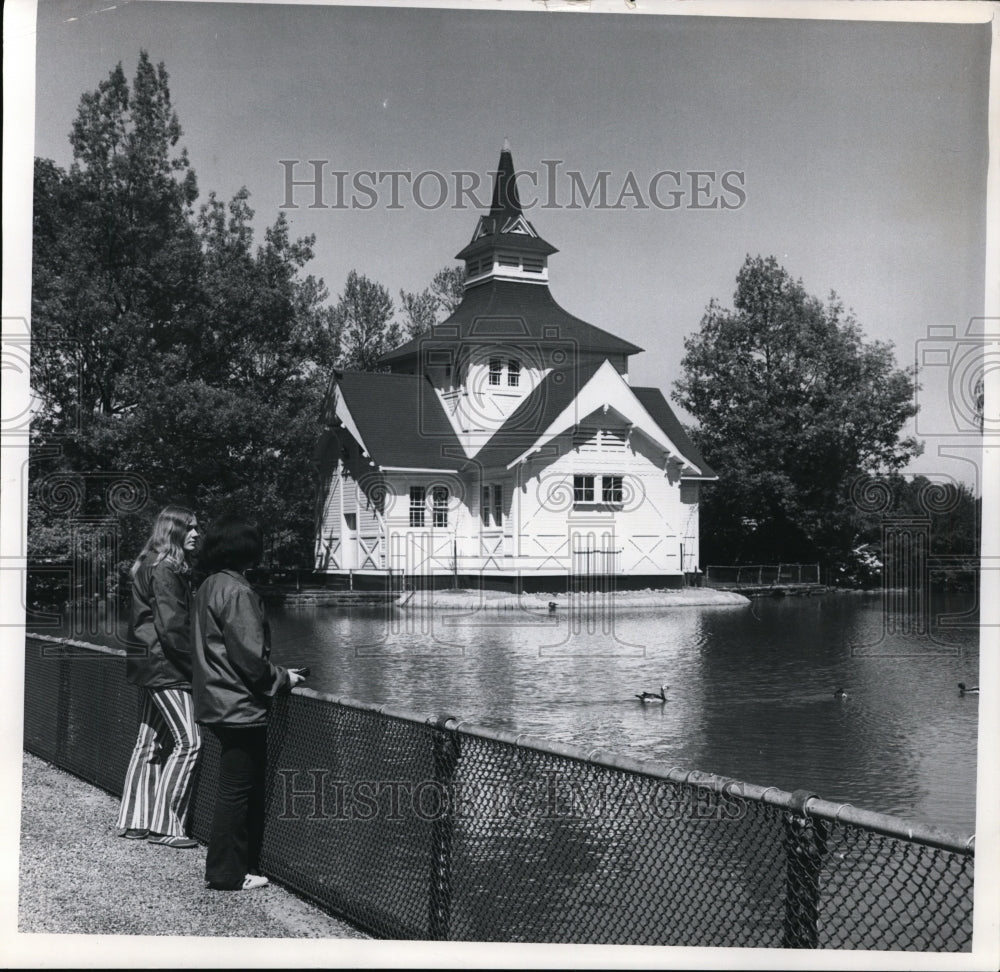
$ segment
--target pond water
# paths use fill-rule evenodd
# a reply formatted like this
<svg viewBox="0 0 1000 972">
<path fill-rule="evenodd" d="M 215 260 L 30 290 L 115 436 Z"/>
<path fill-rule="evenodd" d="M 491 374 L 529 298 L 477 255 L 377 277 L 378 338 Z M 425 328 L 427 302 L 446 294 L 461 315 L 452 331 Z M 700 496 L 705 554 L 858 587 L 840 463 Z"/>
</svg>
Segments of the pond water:
<svg viewBox="0 0 1000 972">
<path fill-rule="evenodd" d="M 761 598 L 742 606 L 611 609 L 603 601 L 590 611 L 574 613 L 563 605 L 553 614 L 487 610 L 411 610 L 388 606 L 270 606 L 275 662 L 311 666 L 308 687 L 333 695 L 401 707 L 423 714 L 447 714 L 478 725 L 520 731 L 538 738 L 617 753 L 788 790 L 806 788 L 824 798 L 923 821 L 963 835 L 975 831 L 976 750 L 979 696 L 960 696 L 956 683 L 978 684 L 979 634 L 971 596 L 932 599 L 925 634 L 911 617 L 887 613 L 881 595 L 833 594 L 811 597 Z M 635 695 L 667 686 L 665 704 L 641 704 Z M 94 632 L 75 632 L 87 641 L 115 642 Z"/>
<path fill-rule="evenodd" d="M 537 615 L 514 611 L 408 611 L 390 607 L 275 607 L 270 610 L 276 662 L 311 666 L 309 687 L 339 696 L 454 716 L 479 725 L 521 731 L 540 738 L 624 754 L 788 790 L 806 788 L 827 799 L 917 819 L 961 833 L 974 832 L 978 696 L 960 696 L 956 683 L 978 684 L 978 632 L 970 598 L 934 601 L 926 635 L 912 630 L 912 618 L 887 615 L 880 595 L 833 594 L 825 596 L 757 599 L 745 606 L 660 608 Z M 642 704 L 634 695 L 667 686 L 665 704 Z"/>
</svg>

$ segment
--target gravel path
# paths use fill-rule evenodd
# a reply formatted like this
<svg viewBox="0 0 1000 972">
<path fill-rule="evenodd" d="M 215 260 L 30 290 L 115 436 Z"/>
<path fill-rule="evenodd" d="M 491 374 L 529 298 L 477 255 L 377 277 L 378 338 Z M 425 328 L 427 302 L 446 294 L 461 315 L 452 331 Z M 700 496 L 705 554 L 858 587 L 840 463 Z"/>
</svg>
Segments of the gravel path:
<svg viewBox="0 0 1000 972">
<path fill-rule="evenodd" d="M 21 933 L 59 933 L 226 936 L 286 938 L 368 938 L 276 885 L 246 893 L 224 893 L 207 890 L 204 884 L 205 848 L 177 850 L 116 837 L 118 799 L 26 753 L 23 764 L 19 909 L 18 928 Z"/>
</svg>

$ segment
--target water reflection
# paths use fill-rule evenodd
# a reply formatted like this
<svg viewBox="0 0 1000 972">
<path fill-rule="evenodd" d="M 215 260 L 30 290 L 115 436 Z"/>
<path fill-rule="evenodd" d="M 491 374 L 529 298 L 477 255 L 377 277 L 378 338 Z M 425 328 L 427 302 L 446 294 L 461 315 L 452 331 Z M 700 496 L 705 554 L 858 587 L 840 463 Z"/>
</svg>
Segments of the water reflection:
<svg viewBox="0 0 1000 972">
<path fill-rule="evenodd" d="M 937 628 L 935 648 L 919 635 L 885 637 L 880 597 L 842 596 L 759 600 L 746 607 L 621 610 L 591 625 L 571 616 L 488 611 L 437 612 L 327 607 L 272 609 L 276 660 L 311 665 L 311 687 L 337 695 L 456 716 L 474 723 L 518 731 L 591 749 L 597 748 L 788 789 L 808 788 L 824 797 L 971 832 L 974 828 L 977 699 L 958 697 L 957 681 L 978 681 L 978 631 L 972 627 Z M 642 705 L 635 693 L 657 690 L 668 685 L 666 705 Z M 966 610 L 953 599 L 931 614 Z M 838 686 L 848 691 L 845 700 L 833 697 Z"/>
<path fill-rule="evenodd" d="M 978 696 L 959 697 L 956 683 L 978 684 L 978 638 L 972 596 L 936 599 L 928 606 L 929 634 L 886 625 L 882 597 L 845 594 L 807 598 L 761 599 L 748 606 L 616 610 L 593 617 L 569 612 L 427 611 L 380 607 L 270 607 L 276 661 L 311 666 L 310 687 L 338 696 L 457 717 L 470 722 L 726 776 L 789 790 L 807 788 L 825 798 L 923 820 L 955 831 L 974 831 Z M 75 637 L 114 644 L 112 619 L 106 618 L 99 633 L 75 631 Z M 668 686 L 665 705 L 642 705 L 634 695 Z M 845 700 L 833 697 L 838 686 L 847 691 Z"/>
</svg>

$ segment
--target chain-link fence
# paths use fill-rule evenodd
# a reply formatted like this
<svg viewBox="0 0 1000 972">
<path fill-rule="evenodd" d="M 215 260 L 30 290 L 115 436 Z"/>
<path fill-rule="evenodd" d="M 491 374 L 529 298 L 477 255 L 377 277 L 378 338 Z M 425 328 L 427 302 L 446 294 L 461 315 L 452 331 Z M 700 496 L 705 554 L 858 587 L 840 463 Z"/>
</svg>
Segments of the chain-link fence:
<svg viewBox="0 0 1000 972">
<path fill-rule="evenodd" d="M 269 730 L 268 815 L 262 864 L 264 872 L 377 937 L 433 940 L 963 951 L 971 948 L 974 851 L 969 841 L 893 818 L 828 803 L 803 792 L 789 793 L 558 745 L 545 744 L 500 732 L 298 690 L 275 704 Z M 138 701 L 119 653 L 29 635 L 26 655 L 25 749 L 118 795 L 134 740 Z M 213 735 L 207 734 L 191 822 L 194 835 L 205 840 L 210 824 L 219 757 Z"/>
<path fill-rule="evenodd" d="M 820 581 L 820 564 L 774 564 L 768 565 L 754 564 L 752 565 L 711 565 L 706 568 L 705 577 L 705 584 L 713 587 L 809 584 L 818 585 Z"/>
</svg>

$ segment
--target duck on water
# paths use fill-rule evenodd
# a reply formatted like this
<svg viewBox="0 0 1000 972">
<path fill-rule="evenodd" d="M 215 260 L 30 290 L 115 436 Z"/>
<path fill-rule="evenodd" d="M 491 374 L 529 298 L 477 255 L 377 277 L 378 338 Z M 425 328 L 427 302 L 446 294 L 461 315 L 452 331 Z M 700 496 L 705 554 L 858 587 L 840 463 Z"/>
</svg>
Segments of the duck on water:
<svg viewBox="0 0 1000 972">
<path fill-rule="evenodd" d="M 643 691 L 635 696 L 641 703 L 664 703 L 667 701 L 665 692 L 667 687 L 661 685 L 660 692 L 658 693 Z"/>
<path fill-rule="evenodd" d="M 959 682 L 958 685 L 960 695 L 964 696 L 968 694 L 979 694 L 979 686 L 967 687 L 964 682 Z"/>
</svg>

